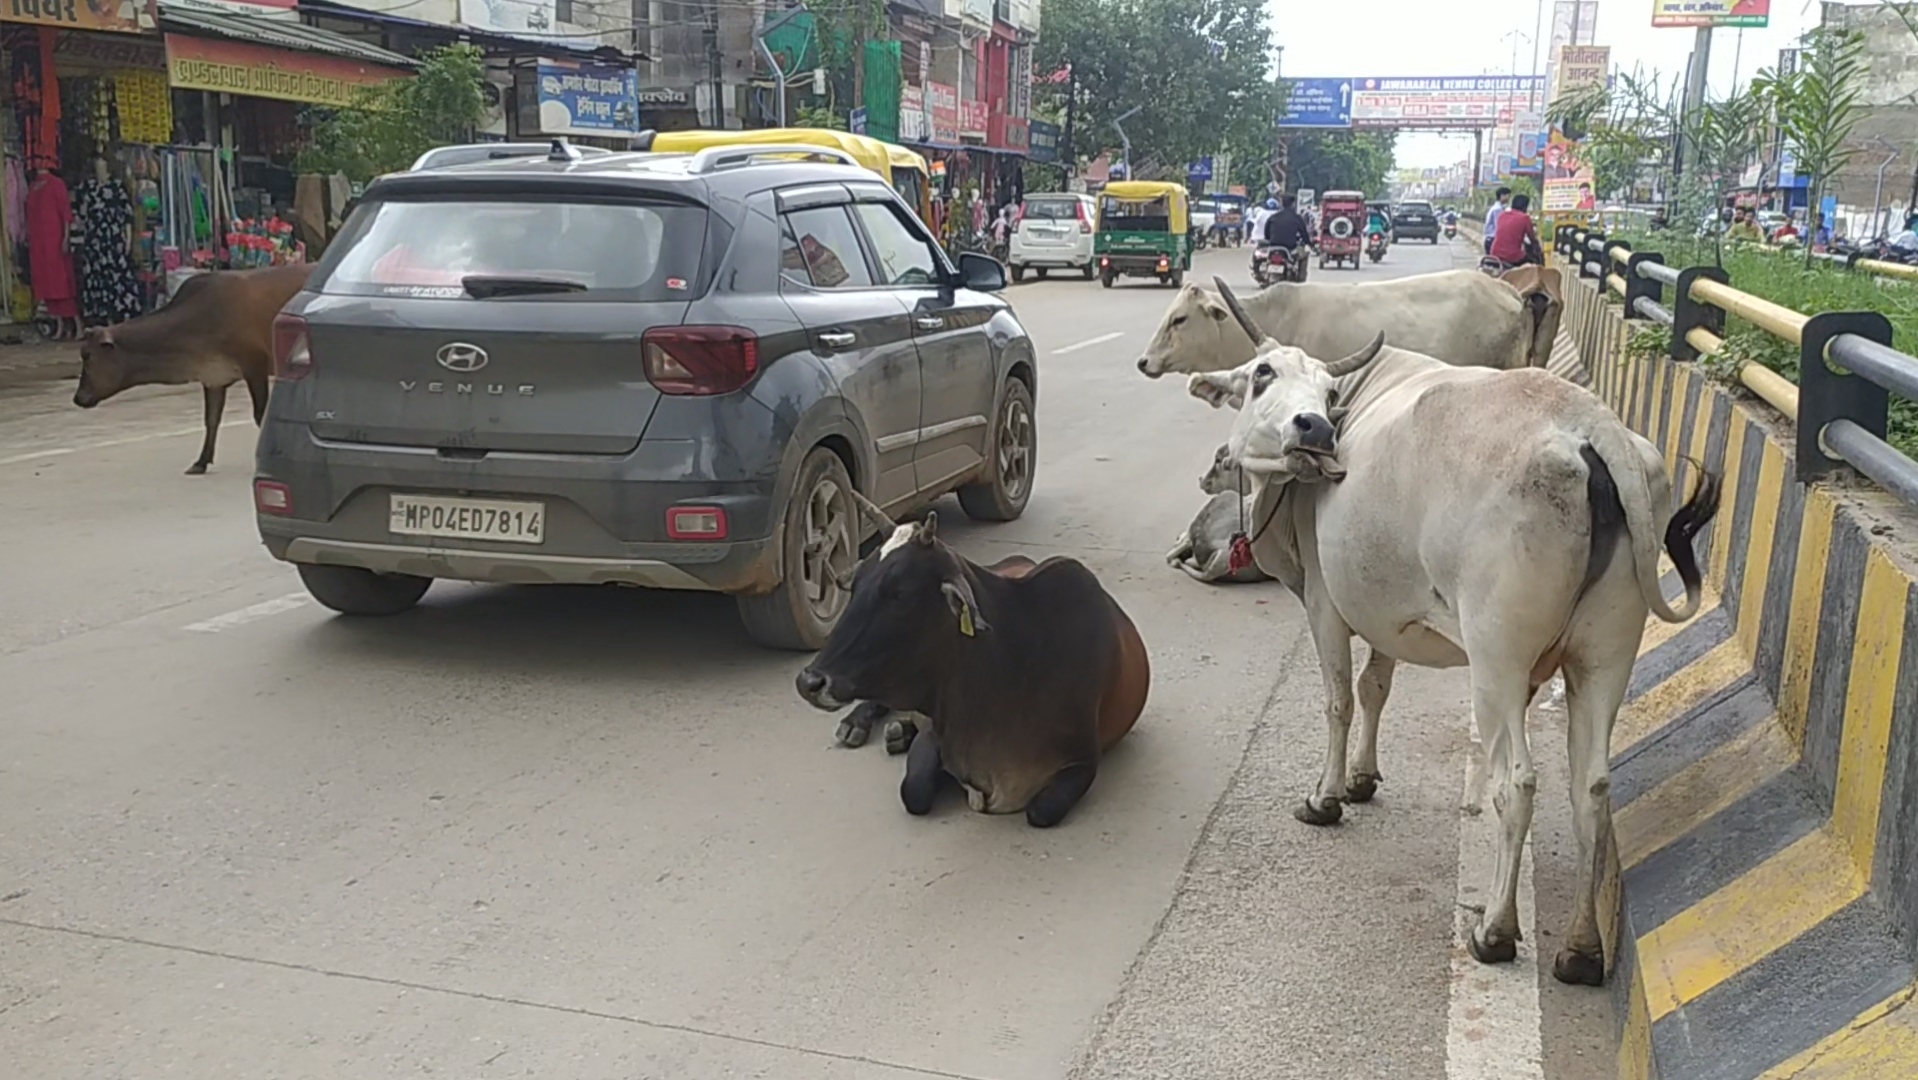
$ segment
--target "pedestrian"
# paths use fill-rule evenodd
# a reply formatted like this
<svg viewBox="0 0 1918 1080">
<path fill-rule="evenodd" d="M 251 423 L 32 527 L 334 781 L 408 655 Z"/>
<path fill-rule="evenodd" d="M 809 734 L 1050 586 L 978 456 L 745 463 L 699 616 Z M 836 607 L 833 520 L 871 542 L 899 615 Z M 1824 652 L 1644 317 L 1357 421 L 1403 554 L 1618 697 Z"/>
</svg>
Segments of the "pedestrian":
<svg viewBox="0 0 1918 1080">
<path fill-rule="evenodd" d="M 1495 191 L 1495 201 L 1487 211 L 1484 221 L 1483 246 L 1486 254 L 1491 254 L 1497 228 L 1497 221 L 1500 215 L 1506 211 L 1512 199 L 1512 188 L 1502 185 Z"/>
</svg>

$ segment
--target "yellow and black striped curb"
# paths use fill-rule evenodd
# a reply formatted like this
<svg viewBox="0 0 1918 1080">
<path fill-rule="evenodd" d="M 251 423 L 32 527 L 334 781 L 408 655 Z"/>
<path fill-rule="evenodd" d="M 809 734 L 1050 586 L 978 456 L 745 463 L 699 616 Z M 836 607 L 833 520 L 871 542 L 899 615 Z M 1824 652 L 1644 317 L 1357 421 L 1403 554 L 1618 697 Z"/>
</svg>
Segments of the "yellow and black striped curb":
<svg viewBox="0 0 1918 1080">
<path fill-rule="evenodd" d="M 1697 477 L 1691 458 L 1724 477 L 1726 500 L 1700 551 L 1708 586 L 1707 609 L 1683 627 L 1650 621 L 1612 744 L 1612 800 L 1616 838 L 1605 885 L 1620 1023 L 1620 1080 L 1911 1080 L 1918 1077 L 1918 1014 L 1911 947 L 1918 934 L 1918 517 L 1879 492 L 1797 484 L 1791 449 L 1764 413 L 1689 366 L 1658 355 L 1628 355 L 1629 326 L 1586 282 L 1567 282 L 1567 323 L 1598 392 L 1637 431 L 1661 448 L 1683 493 Z"/>
</svg>

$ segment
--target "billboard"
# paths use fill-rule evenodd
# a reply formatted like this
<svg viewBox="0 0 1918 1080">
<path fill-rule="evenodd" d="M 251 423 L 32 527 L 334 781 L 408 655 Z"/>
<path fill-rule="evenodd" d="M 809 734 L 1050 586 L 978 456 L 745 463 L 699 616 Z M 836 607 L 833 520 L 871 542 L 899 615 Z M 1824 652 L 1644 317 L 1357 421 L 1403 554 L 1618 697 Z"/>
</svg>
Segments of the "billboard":
<svg viewBox="0 0 1918 1080">
<path fill-rule="evenodd" d="M 1354 80 L 1347 77 L 1287 79 L 1288 97 L 1286 111 L 1278 125 L 1283 128 L 1319 128 L 1342 129 L 1351 127 L 1351 100 Z"/>
<path fill-rule="evenodd" d="M 1567 45 L 1559 48 L 1555 73 L 1556 80 L 1552 89 L 1552 100 L 1590 88 L 1604 85 L 1610 72 L 1609 46 L 1591 45 Z"/>
<path fill-rule="evenodd" d="M 1543 83 L 1537 76 L 1421 77 L 1417 78 L 1367 77 L 1352 80 L 1351 123 L 1354 128 L 1433 129 L 1490 128 L 1509 121 L 1517 109 L 1528 107 Z"/>
<path fill-rule="evenodd" d="M 1711 27 L 1762 28 L 1768 26 L 1770 0 L 1653 0 L 1652 26 L 1657 27 Z"/>
<path fill-rule="evenodd" d="M 542 59 L 537 63 L 539 131 L 546 134 L 617 138 L 636 134 L 639 128 L 639 106 L 636 68 L 593 63 Z"/>
<path fill-rule="evenodd" d="M 1589 44 L 1595 41 L 1595 26 L 1598 4 L 1581 0 L 1559 0 L 1554 4 L 1551 31 L 1545 55 L 1546 59 L 1545 85 L 1548 90 L 1556 85 L 1558 57 L 1562 48 L 1568 45 Z"/>
</svg>

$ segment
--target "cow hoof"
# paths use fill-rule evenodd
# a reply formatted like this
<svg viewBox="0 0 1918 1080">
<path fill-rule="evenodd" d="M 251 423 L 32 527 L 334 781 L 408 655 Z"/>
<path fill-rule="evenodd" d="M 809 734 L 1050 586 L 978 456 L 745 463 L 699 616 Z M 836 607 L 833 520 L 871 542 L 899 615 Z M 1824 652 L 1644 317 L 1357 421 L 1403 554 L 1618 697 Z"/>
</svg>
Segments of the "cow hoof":
<svg viewBox="0 0 1918 1080">
<path fill-rule="evenodd" d="M 835 732 L 835 741 L 838 746 L 846 748 L 858 748 L 863 746 L 869 741 L 870 729 L 854 722 L 850 717 L 841 721 Z"/>
<path fill-rule="evenodd" d="M 896 719 L 888 722 L 884 734 L 886 751 L 890 755 L 906 754 L 919 733 L 916 725 Z"/>
<path fill-rule="evenodd" d="M 1336 797 L 1319 798 L 1317 795 L 1306 799 L 1294 812 L 1296 819 L 1302 823 L 1314 826 L 1327 826 L 1339 823 L 1342 817 L 1342 800 Z"/>
<path fill-rule="evenodd" d="M 199 475 L 203 475 L 207 472 L 208 464 L 203 462 L 197 462 L 185 470 L 185 475 L 195 476 Z"/>
<path fill-rule="evenodd" d="M 1516 940 L 1504 939 L 1492 942 L 1481 942 L 1478 930 L 1474 929 L 1468 936 L 1468 948 L 1473 958 L 1478 962 L 1485 965 L 1508 963 L 1516 959 Z"/>
<path fill-rule="evenodd" d="M 1369 803 L 1374 797 L 1382 777 L 1372 773 L 1354 773 L 1348 781 L 1345 800 L 1352 803 Z"/>
<path fill-rule="evenodd" d="M 1571 948 L 1561 949 L 1555 958 L 1553 972 L 1555 978 L 1563 984 L 1597 987 L 1604 985 L 1605 973 L 1603 956 L 1582 952 Z"/>
</svg>

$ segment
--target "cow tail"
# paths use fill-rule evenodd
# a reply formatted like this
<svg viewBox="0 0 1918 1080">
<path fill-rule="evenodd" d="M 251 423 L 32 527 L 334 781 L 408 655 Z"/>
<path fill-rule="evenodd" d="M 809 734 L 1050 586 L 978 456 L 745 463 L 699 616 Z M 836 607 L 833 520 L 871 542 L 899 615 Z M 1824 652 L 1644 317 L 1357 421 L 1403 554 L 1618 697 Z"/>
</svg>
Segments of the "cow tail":
<svg viewBox="0 0 1918 1080">
<path fill-rule="evenodd" d="M 1596 458 L 1592 483 L 1595 493 L 1600 483 L 1595 467 L 1603 466 L 1622 512 L 1639 589 L 1652 613 L 1670 624 L 1687 621 L 1697 613 L 1703 600 L 1702 577 L 1692 542 L 1719 510 L 1721 482 L 1717 475 L 1705 471 L 1690 498 L 1659 529 L 1655 516 L 1670 502 L 1671 489 L 1662 468 L 1649 469 L 1625 429 L 1615 421 L 1599 425 L 1589 439 Z M 1686 592 L 1683 605 L 1675 610 L 1663 595 L 1657 563 L 1662 542 L 1662 549 L 1672 560 Z M 1597 531 L 1606 512 L 1593 506 L 1594 550 L 1598 547 Z"/>
</svg>

